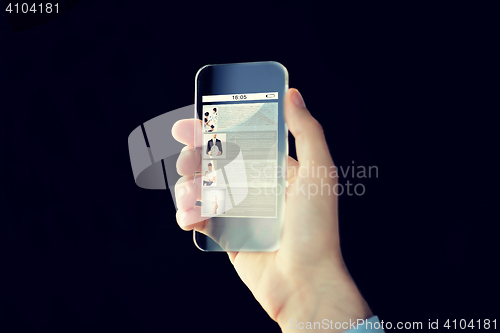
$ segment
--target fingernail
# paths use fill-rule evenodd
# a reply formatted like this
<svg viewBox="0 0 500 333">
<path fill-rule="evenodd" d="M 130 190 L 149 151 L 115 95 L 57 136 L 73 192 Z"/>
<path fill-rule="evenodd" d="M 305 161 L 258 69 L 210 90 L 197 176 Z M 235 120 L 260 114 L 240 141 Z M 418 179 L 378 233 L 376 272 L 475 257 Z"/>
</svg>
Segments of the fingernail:
<svg viewBox="0 0 500 333">
<path fill-rule="evenodd" d="M 296 106 L 300 108 L 305 108 L 305 104 L 303 99 L 299 91 L 297 89 L 293 95 L 293 101 Z"/>
</svg>

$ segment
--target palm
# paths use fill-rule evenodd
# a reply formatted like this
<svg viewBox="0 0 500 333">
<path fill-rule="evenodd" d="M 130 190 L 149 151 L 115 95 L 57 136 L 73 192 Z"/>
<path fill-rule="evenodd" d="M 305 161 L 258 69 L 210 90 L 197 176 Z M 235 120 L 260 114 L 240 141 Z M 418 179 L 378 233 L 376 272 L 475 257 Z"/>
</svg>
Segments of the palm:
<svg viewBox="0 0 500 333">
<path fill-rule="evenodd" d="M 320 200 L 309 200 L 302 195 L 294 194 L 296 188 L 300 186 L 301 179 L 296 179 L 289 184 L 282 243 L 282 245 L 278 251 L 269 253 L 235 252 L 229 254 L 237 272 L 269 315 L 276 320 L 280 311 L 286 303 L 291 294 L 297 291 L 291 276 L 297 279 L 308 279 L 317 273 L 317 267 L 323 267 L 323 261 L 331 260 L 333 256 L 336 262 L 340 261 L 340 250 L 338 246 L 337 227 L 337 201 L 335 196 L 325 196 Z M 315 228 L 308 222 L 317 217 L 312 212 L 317 212 L 321 208 L 322 214 L 316 218 L 323 219 Z M 298 163 L 289 157 L 289 166 L 298 167 Z M 325 219 L 324 206 L 328 207 L 330 218 Z"/>
</svg>

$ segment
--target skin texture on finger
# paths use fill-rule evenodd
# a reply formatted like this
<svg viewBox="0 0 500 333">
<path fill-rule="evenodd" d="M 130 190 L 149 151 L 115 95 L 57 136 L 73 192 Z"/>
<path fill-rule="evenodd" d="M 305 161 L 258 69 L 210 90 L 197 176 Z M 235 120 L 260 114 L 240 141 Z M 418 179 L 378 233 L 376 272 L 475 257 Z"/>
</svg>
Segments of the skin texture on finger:
<svg viewBox="0 0 500 333">
<path fill-rule="evenodd" d="M 203 233 L 207 220 L 201 217 L 201 207 L 195 205 L 197 200 L 201 200 L 201 177 L 197 176 L 195 182 L 193 182 L 194 172 L 201 172 L 201 153 L 193 146 L 202 147 L 201 135 L 195 135 L 202 132 L 201 121 L 196 119 L 185 119 L 175 123 L 172 128 L 172 135 L 178 142 L 188 145 L 182 149 L 176 164 L 178 174 L 185 176 L 180 178 L 175 187 L 176 199 L 178 210 L 176 214 L 176 220 L 181 229 L 188 231 L 195 229 Z"/>
<path fill-rule="evenodd" d="M 177 182 L 175 186 L 175 197 L 177 205 L 178 210 L 186 210 L 194 207 L 197 200 L 200 200 L 201 196 L 201 189 L 199 180 L 201 177 L 197 176 L 196 179 L 198 181 L 193 181 L 194 177 L 193 175 L 189 176 L 184 176 L 180 178 Z"/>
<path fill-rule="evenodd" d="M 205 233 L 204 232 L 207 220 L 206 218 L 201 217 L 201 206 L 196 206 L 186 210 L 181 211 L 181 210 L 177 211 L 176 218 L 177 222 L 181 229 L 188 231 L 195 229 L 197 231 Z"/>
<path fill-rule="evenodd" d="M 297 90 L 292 88 L 288 90 L 284 98 L 284 110 L 285 120 L 291 133 L 294 136 L 298 161 L 301 166 L 306 166 L 308 160 L 311 165 L 313 160 L 316 165 L 322 165 L 329 166 L 333 164 L 327 144 L 324 135 L 322 127 L 306 108 L 296 106 L 294 102 L 294 94 L 300 94 Z"/>
<path fill-rule="evenodd" d="M 193 119 L 185 119 L 176 122 L 172 128 L 172 136 L 178 141 L 188 146 L 201 147 L 202 145 L 202 127 L 201 120 Z"/>
<path fill-rule="evenodd" d="M 200 149 L 196 149 L 191 146 L 185 146 L 181 151 L 176 163 L 177 172 L 181 175 L 191 175 L 197 172 L 201 172 L 201 159 L 202 161 Z"/>
<path fill-rule="evenodd" d="M 197 148 L 202 147 L 201 121 L 196 119 L 185 119 L 176 122 L 172 128 L 172 136 L 178 141 L 186 145 L 182 150 L 177 161 L 177 172 L 181 175 L 190 175 L 197 171 L 201 171 L 201 152 Z"/>
<path fill-rule="evenodd" d="M 201 207 L 197 206 L 196 205 L 197 200 L 200 200 L 201 194 L 201 186 L 200 181 L 201 177 L 199 176 L 190 175 L 181 177 L 177 182 L 175 186 L 175 194 L 178 211 L 177 210 L 176 218 L 179 226 L 184 230 L 192 230 L 196 228 L 203 230 L 207 220 L 201 216 Z"/>
</svg>

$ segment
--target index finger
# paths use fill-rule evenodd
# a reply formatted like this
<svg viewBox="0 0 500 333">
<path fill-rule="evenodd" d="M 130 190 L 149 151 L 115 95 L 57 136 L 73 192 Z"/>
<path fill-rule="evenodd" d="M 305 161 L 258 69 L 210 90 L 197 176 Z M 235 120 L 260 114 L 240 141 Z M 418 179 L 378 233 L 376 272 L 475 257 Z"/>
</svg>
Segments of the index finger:
<svg viewBox="0 0 500 333">
<path fill-rule="evenodd" d="M 172 127 L 172 136 L 178 141 L 188 146 L 201 147 L 202 145 L 202 134 L 201 120 L 192 118 L 194 119 L 185 119 L 177 121 Z"/>
</svg>

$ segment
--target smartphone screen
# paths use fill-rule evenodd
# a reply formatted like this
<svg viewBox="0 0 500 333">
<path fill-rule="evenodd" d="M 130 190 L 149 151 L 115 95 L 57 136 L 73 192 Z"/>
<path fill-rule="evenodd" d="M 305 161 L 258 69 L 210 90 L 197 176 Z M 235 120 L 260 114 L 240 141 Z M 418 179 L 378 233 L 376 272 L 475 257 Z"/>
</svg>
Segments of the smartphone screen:
<svg viewBox="0 0 500 333">
<path fill-rule="evenodd" d="M 286 167 L 288 151 L 288 131 L 284 120 L 283 105 L 283 98 L 288 88 L 288 74 L 284 66 L 276 62 L 255 62 L 204 66 L 199 70 L 195 80 L 196 84 L 195 101 L 196 116 L 201 122 L 201 127 L 195 134 L 196 148 L 200 155 L 201 165 L 198 177 L 200 184 L 199 204 L 201 212 L 201 219 L 206 219 L 206 226 L 202 232 L 194 232 L 194 243 L 203 251 L 274 251 L 279 247 L 284 215 L 286 184 Z"/>
<path fill-rule="evenodd" d="M 202 180 L 202 217 L 242 217 L 277 218 L 278 140 L 278 91 L 258 93 L 246 93 L 219 95 L 208 95 L 202 96 L 202 126 L 203 130 L 202 167 L 201 174 Z"/>
</svg>

